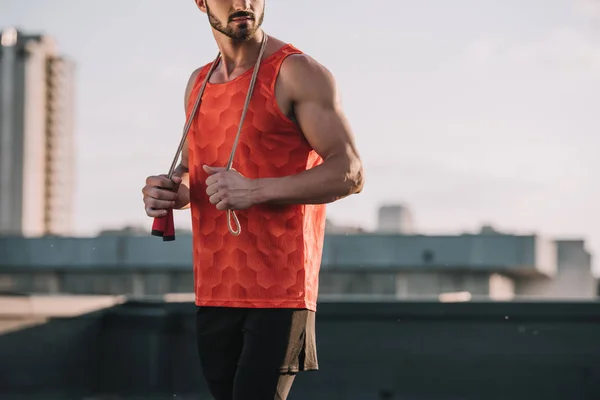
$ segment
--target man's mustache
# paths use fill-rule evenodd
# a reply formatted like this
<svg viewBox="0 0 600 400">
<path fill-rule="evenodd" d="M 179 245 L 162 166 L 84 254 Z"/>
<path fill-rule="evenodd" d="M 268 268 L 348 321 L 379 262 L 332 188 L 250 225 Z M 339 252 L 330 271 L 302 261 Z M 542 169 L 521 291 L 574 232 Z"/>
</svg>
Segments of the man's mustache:
<svg viewBox="0 0 600 400">
<path fill-rule="evenodd" d="M 229 17 L 229 22 L 233 21 L 236 18 L 242 18 L 246 17 L 248 18 L 255 19 L 254 14 L 251 12 L 245 11 L 241 11 L 233 14 Z"/>
</svg>

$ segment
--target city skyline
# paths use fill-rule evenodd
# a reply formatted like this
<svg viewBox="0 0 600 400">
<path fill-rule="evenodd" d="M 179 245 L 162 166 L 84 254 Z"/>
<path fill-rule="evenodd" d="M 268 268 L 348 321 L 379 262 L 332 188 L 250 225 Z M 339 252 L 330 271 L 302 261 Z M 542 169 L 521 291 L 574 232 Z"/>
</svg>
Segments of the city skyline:
<svg viewBox="0 0 600 400">
<path fill-rule="evenodd" d="M 594 115 L 600 87 L 600 8 L 595 0 L 506 1 L 496 5 L 464 0 L 451 3 L 430 0 L 417 3 L 376 1 L 370 6 L 353 7 L 349 1 L 343 9 L 311 0 L 298 4 L 268 1 L 265 27 L 269 33 L 291 42 L 327 66 L 337 76 L 344 106 L 366 165 L 367 181 L 364 193 L 328 207 L 330 219 L 338 224 L 375 229 L 380 203 L 408 203 L 415 216 L 415 230 L 422 233 L 474 231 L 486 223 L 506 232 L 533 232 L 552 237 L 585 237 L 596 255 L 600 250 L 600 207 L 600 194 L 594 173 L 600 166 L 595 153 L 600 146 L 599 123 Z M 165 5 L 154 0 L 84 5 L 64 0 L 48 3 L 31 1 L 4 1 L 0 27 L 16 26 L 28 32 L 43 32 L 55 37 L 63 52 L 78 62 L 77 93 L 77 172 L 76 233 L 81 235 L 125 225 L 150 226 L 151 221 L 144 215 L 140 192 L 145 176 L 166 171 L 183 128 L 183 88 L 192 69 L 214 58 L 215 48 L 205 17 L 189 1 Z M 187 229 L 189 212 L 177 212 L 177 225 Z M 381 18 L 382 11 L 399 11 L 393 24 Z M 176 17 L 165 18 L 166 9 Z"/>
</svg>

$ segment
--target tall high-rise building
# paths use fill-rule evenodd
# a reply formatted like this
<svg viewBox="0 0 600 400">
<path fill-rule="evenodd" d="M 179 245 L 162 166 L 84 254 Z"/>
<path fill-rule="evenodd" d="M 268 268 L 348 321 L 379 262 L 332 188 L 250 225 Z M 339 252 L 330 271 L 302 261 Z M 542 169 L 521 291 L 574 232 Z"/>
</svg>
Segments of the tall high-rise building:
<svg viewBox="0 0 600 400">
<path fill-rule="evenodd" d="M 57 53 L 56 45 L 51 37 L 43 35 L 27 35 L 14 28 L 6 28 L 0 32 L 0 235 L 20 235 L 28 237 L 47 235 L 67 235 L 71 233 L 74 186 L 74 64 Z"/>
</svg>

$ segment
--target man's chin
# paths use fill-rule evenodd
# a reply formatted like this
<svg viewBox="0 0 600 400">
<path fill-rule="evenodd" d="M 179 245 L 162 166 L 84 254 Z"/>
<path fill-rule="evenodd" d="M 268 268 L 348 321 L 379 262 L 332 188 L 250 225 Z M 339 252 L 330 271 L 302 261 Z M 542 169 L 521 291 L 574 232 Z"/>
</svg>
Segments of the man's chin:
<svg viewBox="0 0 600 400">
<path fill-rule="evenodd" d="M 238 30 L 232 35 L 231 36 L 232 39 L 236 41 L 242 42 L 247 41 L 251 39 L 255 36 L 256 32 L 255 31 L 245 30 Z"/>
</svg>

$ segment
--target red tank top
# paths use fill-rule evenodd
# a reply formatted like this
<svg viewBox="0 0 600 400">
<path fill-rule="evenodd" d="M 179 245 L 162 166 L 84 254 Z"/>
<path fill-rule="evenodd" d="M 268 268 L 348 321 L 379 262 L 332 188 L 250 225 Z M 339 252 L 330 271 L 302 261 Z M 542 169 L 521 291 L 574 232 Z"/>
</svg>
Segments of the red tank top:
<svg viewBox="0 0 600 400">
<path fill-rule="evenodd" d="M 243 232 L 237 237 L 228 232 L 227 212 L 218 210 L 210 203 L 205 191 L 207 175 L 201 166 L 223 166 L 227 164 L 237 130 L 253 70 L 253 68 L 227 83 L 207 84 L 201 105 L 188 135 L 195 291 L 196 305 L 203 306 L 244 307 L 255 308 L 305 308 L 316 311 L 319 271 L 321 262 L 325 223 L 325 205 L 260 205 L 236 212 Z M 302 53 L 288 43 L 262 62 L 232 167 L 248 178 L 277 177 L 295 174 L 320 164 L 322 160 L 311 147 L 296 124 L 281 112 L 275 99 L 275 84 L 281 65 L 287 56 Z M 197 78 L 188 103 L 188 117 L 203 82 L 211 64 L 203 67 Z"/>
</svg>

